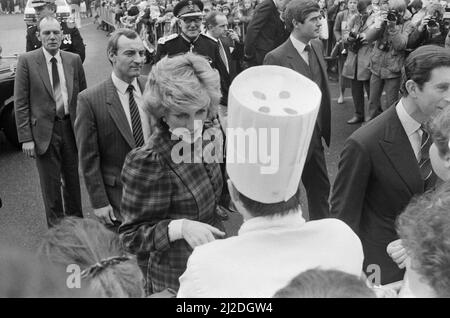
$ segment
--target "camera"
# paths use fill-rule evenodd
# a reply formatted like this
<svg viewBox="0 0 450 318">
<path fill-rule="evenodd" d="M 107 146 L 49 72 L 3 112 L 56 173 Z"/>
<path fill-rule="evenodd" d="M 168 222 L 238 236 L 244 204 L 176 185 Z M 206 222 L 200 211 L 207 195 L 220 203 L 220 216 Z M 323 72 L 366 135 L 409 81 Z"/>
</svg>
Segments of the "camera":
<svg viewBox="0 0 450 318">
<path fill-rule="evenodd" d="M 437 19 L 439 18 L 433 16 L 433 17 L 430 18 L 427 24 L 428 27 L 432 27 L 433 28 L 441 24 L 441 21 Z"/>
<path fill-rule="evenodd" d="M 356 53 L 360 50 L 359 49 L 363 46 L 362 40 L 359 33 L 354 32 L 350 32 L 348 38 L 347 37 L 347 42 L 348 50 L 353 52 Z"/>
<path fill-rule="evenodd" d="M 387 21 L 393 22 L 397 22 L 395 23 L 400 24 L 402 21 L 402 16 L 397 10 L 391 9 L 392 10 L 388 10 L 387 15 Z"/>
<path fill-rule="evenodd" d="M 434 28 L 438 26 L 442 26 L 442 20 L 443 14 L 439 11 L 438 10 L 434 12 L 433 13 L 429 19 L 428 23 L 427 24 L 428 27 Z"/>
</svg>

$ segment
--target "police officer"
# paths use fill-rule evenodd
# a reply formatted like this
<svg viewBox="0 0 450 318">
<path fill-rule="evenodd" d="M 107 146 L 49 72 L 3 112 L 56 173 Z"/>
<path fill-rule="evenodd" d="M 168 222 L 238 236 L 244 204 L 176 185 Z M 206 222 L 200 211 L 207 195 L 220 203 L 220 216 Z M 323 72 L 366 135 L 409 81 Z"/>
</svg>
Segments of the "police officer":
<svg viewBox="0 0 450 318">
<path fill-rule="evenodd" d="M 203 20 L 203 3 L 199 0 L 182 0 L 174 8 L 173 13 L 178 18 L 177 22 L 181 30 L 181 34 L 173 34 L 159 40 L 155 60 L 156 62 L 166 55 L 170 56 L 190 51 L 204 56 L 208 58 L 212 67 L 217 69 L 222 77 L 225 67 L 221 61 L 218 44 L 212 39 L 201 33 L 201 28 Z"/>
<path fill-rule="evenodd" d="M 71 52 L 79 55 L 82 61 L 84 62 L 85 56 L 85 46 L 79 30 L 76 28 L 74 23 L 68 23 L 61 21 L 62 35 L 62 40 L 60 48 L 61 50 Z M 32 0 L 32 6 L 35 10 L 37 20 L 45 16 L 51 15 L 55 16 L 57 8 L 54 0 Z M 26 52 L 31 51 L 41 47 L 41 43 L 37 36 L 38 34 L 38 30 L 37 26 L 31 26 L 27 28 L 26 45 Z"/>
</svg>

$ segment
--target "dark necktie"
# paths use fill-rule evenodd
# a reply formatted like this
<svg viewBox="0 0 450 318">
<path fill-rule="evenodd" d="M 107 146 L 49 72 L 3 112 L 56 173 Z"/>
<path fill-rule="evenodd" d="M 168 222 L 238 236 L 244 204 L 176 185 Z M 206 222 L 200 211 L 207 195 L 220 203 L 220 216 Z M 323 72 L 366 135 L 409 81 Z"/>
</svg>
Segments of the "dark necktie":
<svg viewBox="0 0 450 318">
<path fill-rule="evenodd" d="M 229 73 L 229 69 L 227 61 L 226 53 L 222 43 L 219 39 L 218 41 L 219 46 L 219 50 L 220 56 L 226 68 L 228 73 Z"/>
<path fill-rule="evenodd" d="M 311 59 L 311 46 L 308 44 L 306 44 L 304 50 L 304 51 L 308 53 L 308 61 L 306 61 L 309 66 Z"/>
<path fill-rule="evenodd" d="M 133 134 L 134 140 L 135 138 L 136 147 L 140 147 L 143 146 L 144 142 L 143 133 L 141 123 L 141 119 L 138 108 L 133 95 L 134 87 L 131 83 L 127 89 L 128 94 L 129 92 L 129 104 L 132 126 Z"/>
<path fill-rule="evenodd" d="M 54 96 L 56 103 L 56 116 L 60 118 L 61 119 L 63 119 L 65 115 L 64 104 L 62 93 L 59 76 L 57 64 L 57 61 L 55 57 L 52 57 L 50 61 L 51 61 L 52 65 L 52 72 L 53 90 Z"/>
<path fill-rule="evenodd" d="M 430 189 L 433 187 L 436 180 L 436 177 L 432 169 L 432 168 L 429 156 L 429 150 L 432 143 L 432 140 L 426 128 L 422 124 L 421 129 L 422 133 L 421 144 L 421 158 L 419 162 L 419 165 L 422 177 L 424 181 L 424 192 Z"/>
</svg>

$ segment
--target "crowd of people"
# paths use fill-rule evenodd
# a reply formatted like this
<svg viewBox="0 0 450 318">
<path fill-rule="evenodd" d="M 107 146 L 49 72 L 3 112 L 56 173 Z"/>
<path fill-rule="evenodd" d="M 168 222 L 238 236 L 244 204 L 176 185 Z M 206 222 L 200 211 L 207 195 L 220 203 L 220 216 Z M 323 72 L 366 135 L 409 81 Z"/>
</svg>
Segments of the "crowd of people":
<svg viewBox="0 0 450 318">
<path fill-rule="evenodd" d="M 25 0 L 1 0 L 0 5 L 0 14 L 16 14 L 23 13 L 25 8 L 26 2 Z"/>
<path fill-rule="evenodd" d="M 148 50 L 138 28 L 128 18 L 135 2 L 118 21 L 105 49 L 112 71 L 101 84 L 87 84 L 83 66 L 84 54 L 62 46 L 65 27 L 55 17 L 54 0 L 34 0 L 39 18 L 37 27 L 27 33 L 27 44 L 34 34 L 40 44 L 19 57 L 15 86 L 15 111 L 19 138 L 24 154 L 36 160 L 49 230 L 41 242 L 37 257 L 25 255 L 37 267 L 13 266 L 21 258 L 7 250 L 8 258 L 0 257 L 1 274 L 7 278 L 0 289 L 4 296 L 137 297 L 450 297 L 450 199 L 450 50 L 445 47 L 447 28 L 443 5 L 435 2 L 371 1 L 264 0 L 254 7 L 252 2 L 211 3 L 194 0 L 165 3 L 163 8 L 154 0 L 141 7 L 150 17 L 156 4 L 160 11 L 151 24 L 169 12 L 177 33 L 161 35 L 156 41 L 153 64 L 148 77 L 141 74 Z M 355 104 L 355 117 L 348 121 L 352 124 L 368 121 L 348 137 L 343 148 L 335 181 L 331 188 L 324 153 L 324 143 L 329 146 L 332 134 L 329 68 L 338 69 L 341 100 L 348 79 Z M 76 291 L 61 291 L 60 271 L 78 267 L 81 285 Z M 83 218 L 80 189 L 79 166 L 81 171 L 96 219 Z M 229 237 L 223 223 L 230 213 L 238 212 L 244 219 L 237 236 Z M 255 130 L 258 158 L 235 140 Z M 31 277 L 29 286 L 13 289 L 3 288 L 25 273 Z M 305 186 L 309 218 L 305 217 L 301 207 L 300 182 Z M 370 114 L 363 113 L 366 90 Z M 383 90 L 387 99 L 384 107 L 380 106 Z M 261 127 L 271 132 L 260 136 Z M 123 12 L 123 2 L 114 5 Z M 42 283 L 49 276 L 50 286 Z"/>
</svg>

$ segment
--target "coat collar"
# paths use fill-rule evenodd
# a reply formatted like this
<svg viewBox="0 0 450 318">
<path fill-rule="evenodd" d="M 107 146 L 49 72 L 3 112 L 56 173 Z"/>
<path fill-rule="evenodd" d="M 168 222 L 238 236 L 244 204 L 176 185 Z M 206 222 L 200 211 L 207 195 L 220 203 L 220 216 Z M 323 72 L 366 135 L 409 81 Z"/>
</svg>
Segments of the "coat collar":
<svg viewBox="0 0 450 318">
<path fill-rule="evenodd" d="M 297 50 L 294 46 L 291 39 L 290 40 L 290 36 L 287 41 L 283 44 L 286 55 L 293 69 L 302 74 L 310 74 L 310 69 L 308 64 L 302 58 Z M 316 42 L 312 39 L 309 43 L 314 54 L 319 57 L 321 54 Z M 325 70 L 327 69 L 325 65 L 323 59 L 319 58 L 319 63 L 321 67 L 322 75 L 327 78 Z"/>
<path fill-rule="evenodd" d="M 167 129 L 157 128 L 157 129 L 146 146 L 154 147 L 155 151 L 160 154 L 164 161 L 171 169 L 182 181 L 192 194 L 196 201 L 198 209 L 202 210 L 201 202 L 196 199 L 199 197 L 197 184 L 191 181 L 198 179 L 203 180 L 210 180 L 215 194 L 220 193 L 219 188 L 223 185 L 216 180 L 212 181 L 213 169 L 214 163 L 210 164 L 202 162 L 198 163 L 175 163 L 172 157 L 172 152 L 178 150 L 177 146 L 181 141 L 180 139 L 172 137 L 172 134 Z M 203 140 L 203 147 L 208 141 Z M 217 203 L 219 201 L 219 197 L 215 197 Z"/>
<path fill-rule="evenodd" d="M 302 212 L 299 208 L 298 210 L 285 215 L 279 215 L 263 217 L 254 217 L 244 222 L 239 230 L 238 235 L 246 234 L 257 231 L 268 230 L 273 230 L 287 228 L 297 228 L 297 229 L 306 223 L 305 219 L 302 216 Z"/>
<path fill-rule="evenodd" d="M 66 52 L 60 51 L 61 55 L 62 62 L 66 81 L 68 97 L 69 104 L 72 99 L 73 89 L 74 69 L 71 63 L 68 62 L 68 58 L 66 54 Z"/>
<path fill-rule="evenodd" d="M 412 194 L 423 193 L 424 185 L 416 158 L 407 135 L 398 117 L 395 106 L 394 105 L 386 111 L 386 113 L 381 119 L 385 120 L 384 139 L 379 141 L 381 147 L 394 168 L 406 185 Z"/>
<path fill-rule="evenodd" d="M 53 91 L 50 80 L 47 66 L 45 56 L 43 50 L 44 50 L 42 47 L 41 49 L 37 49 L 35 52 L 35 61 L 39 68 L 39 73 L 46 89 L 47 89 L 48 94 L 53 98 L 54 101 Z"/>
<path fill-rule="evenodd" d="M 113 82 L 111 77 L 109 77 L 105 84 L 107 92 L 107 98 L 106 103 L 109 105 L 108 110 L 116 125 L 119 130 L 124 138 L 132 149 L 136 147 L 134 138 L 130 127 L 128 122 L 115 86 Z M 138 83 L 142 93 L 145 87 L 145 80 L 142 76 L 138 78 Z"/>
<path fill-rule="evenodd" d="M 310 74 L 310 69 L 308 65 L 303 59 L 298 52 L 294 46 L 290 38 L 284 43 L 284 44 L 286 52 L 286 57 L 287 57 L 292 68 L 294 70 L 300 73 L 301 74 Z"/>
<path fill-rule="evenodd" d="M 39 73 L 48 92 L 51 97 L 55 100 L 54 97 L 53 90 L 49 76 L 46 58 L 44 52 L 44 48 L 36 50 L 35 62 L 39 65 Z M 68 101 L 69 105 L 71 104 L 73 89 L 74 70 L 72 65 L 69 63 L 67 55 L 62 51 L 60 49 L 59 53 L 63 66 L 65 79 L 66 81 L 68 97 Z"/>
</svg>

